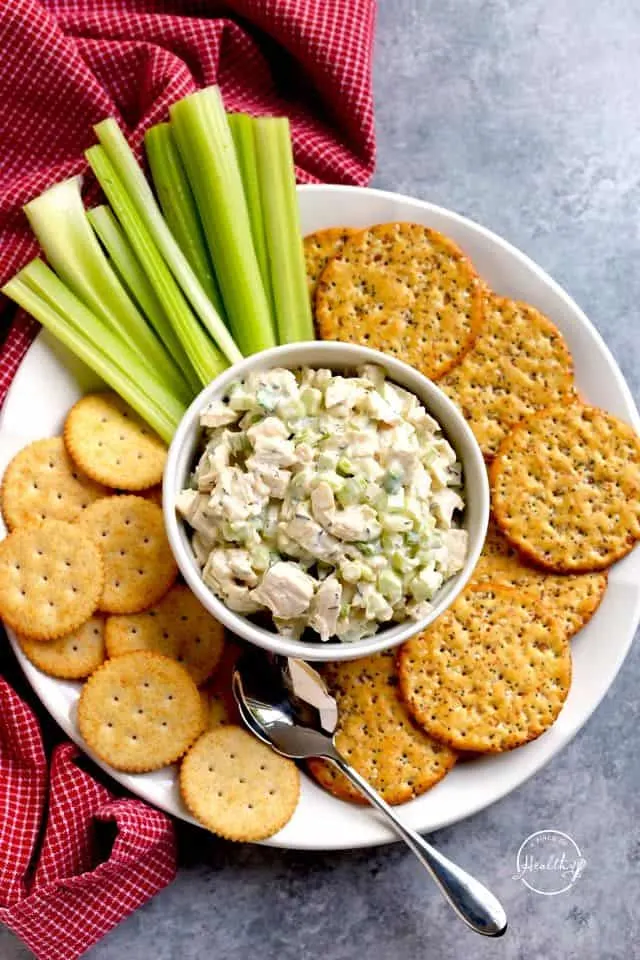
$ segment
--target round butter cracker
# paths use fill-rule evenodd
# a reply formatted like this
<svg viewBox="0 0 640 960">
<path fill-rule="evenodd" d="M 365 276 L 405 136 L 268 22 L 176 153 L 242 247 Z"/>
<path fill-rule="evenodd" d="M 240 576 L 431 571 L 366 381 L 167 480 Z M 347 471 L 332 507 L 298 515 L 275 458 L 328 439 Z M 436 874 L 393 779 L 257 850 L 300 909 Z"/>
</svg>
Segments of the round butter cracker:
<svg viewBox="0 0 640 960">
<path fill-rule="evenodd" d="M 10 533 L 0 544 L 0 615 L 7 625 L 32 640 L 52 640 L 70 633 L 91 617 L 98 605 L 104 582 L 104 571 L 101 553 L 94 541 L 77 526 L 58 520 L 49 519 L 41 523 L 18 528 Z"/>
<path fill-rule="evenodd" d="M 38 669 L 51 676 L 62 679 L 75 680 L 86 678 L 102 665 L 105 659 L 104 626 L 104 618 L 97 616 L 93 616 L 78 628 L 65 636 L 49 641 L 32 640 L 18 634 L 17 639 L 24 654 Z"/>
<path fill-rule="evenodd" d="M 138 496 L 128 495 L 116 495 L 96 502 L 84 511 L 76 523 L 100 548 L 104 559 L 105 579 L 99 606 L 104 613 L 137 613 L 155 605 L 169 589 L 177 576 L 177 566 L 166 538 L 162 510 L 155 504 Z"/>
<path fill-rule="evenodd" d="M 184 801 L 191 814 L 211 831 L 229 840 L 242 841 L 262 840 L 275 834 L 289 821 L 297 805 L 300 788 L 299 771 L 293 762 L 278 755 L 273 750 L 239 727 L 225 726 L 205 733 L 192 747 L 182 761 L 180 772 L 180 789 Z"/>
<path fill-rule="evenodd" d="M 440 378 L 459 361 L 471 346 L 482 324 L 484 304 L 482 284 L 469 260 L 453 242 L 441 234 L 419 224 L 397 222 L 377 225 L 356 234 L 346 241 L 339 255 L 329 261 L 318 282 L 315 297 L 315 315 L 321 339 L 359 343 L 389 353 L 414 366 L 433 380 Z"/>
<path fill-rule="evenodd" d="M 224 630 L 221 624 L 206 611 L 199 601 L 187 586 L 179 584 L 173 586 L 157 605 L 142 613 L 109 617 L 106 626 L 106 644 L 109 657 L 114 657 L 137 650 L 151 650 L 173 658 L 182 663 L 197 685 L 204 683 L 217 667 L 224 649 Z"/>
<path fill-rule="evenodd" d="M 167 449 L 165 444 L 137 414 L 114 392 L 84 395 L 70 410 L 64 425 L 64 441 L 70 455 L 86 474 L 101 483 L 118 489 L 132 491 L 144 490 L 160 483 L 166 461 Z"/>
<path fill-rule="evenodd" d="M 110 491 L 83 474 L 70 457 L 60 436 L 35 441 L 18 452 L 10 462 L 4 473 L 1 492 L 2 513 L 9 530 L 28 524 L 53 519 L 72 522 L 85 508 L 98 499 L 107 495 Z"/>
<path fill-rule="evenodd" d="M 98 757 L 116 769 L 129 772 L 143 772 L 161 768 L 179 759 L 204 729 L 204 721 L 198 690 L 186 670 L 174 661 L 155 653 L 139 651 L 109 660 L 92 675 L 83 687 L 78 704 L 78 722 L 81 735 Z"/>
<path fill-rule="evenodd" d="M 569 690 L 571 679 L 571 655 L 562 620 L 519 590 L 503 584 L 472 584 L 431 627 L 402 646 L 398 655 L 401 696 L 416 720 L 428 734 L 455 749 L 489 753 L 510 750 L 538 737 L 556 721 Z"/>
<path fill-rule="evenodd" d="M 629 552 L 640 537 L 640 438 L 630 426 L 603 410 L 577 403 L 552 406 L 518 424 L 504 440 L 491 466 L 492 505 L 496 522 L 508 540 L 534 562 L 547 569 L 559 572 L 588 572 L 605 568 Z"/>
</svg>

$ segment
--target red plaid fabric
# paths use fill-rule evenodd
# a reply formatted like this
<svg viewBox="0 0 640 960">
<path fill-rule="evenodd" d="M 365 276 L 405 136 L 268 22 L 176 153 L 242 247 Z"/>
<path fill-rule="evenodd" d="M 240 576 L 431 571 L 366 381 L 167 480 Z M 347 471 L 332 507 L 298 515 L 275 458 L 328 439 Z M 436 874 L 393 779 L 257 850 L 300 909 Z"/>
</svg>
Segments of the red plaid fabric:
<svg viewBox="0 0 640 960">
<path fill-rule="evenodd" d="M 168 817 L 136 800 L 118 799 L 73 763 L 78 752 L 72 744 L 59 745 L 54 752 L 49 773 L 36 717 L 0 677 L 0 851 L 0 920 L 22 938 L 39 960 L 75 960 L 121 920 L 173 880 L 177 868 L 174 829 Z M 97 821 L 114 822 L 118 832 L 107 860 L 98 862 L 95 847 L 95 826 Z M 42 834 L 42 846 L 37 849 Z"/>
<path fill-rule="evenodd" d="M 82 152 L 95 141 L 91 125 L 110 115 L 117 117 L 139 155 L 145 129 L 166 117 L 168 105 L 200 86 L 219 82 L 228 109 L 256 114 L 287 114 L 291 119 L 298 180 L 366 184 L 373 171 L 375 148 L 371 80 L 371 58 L 375 11 L 374 0 L 143 0 L 12 0 L 0 4 L 0 47 L 3 59 L 0 75 L 0 285 L 37 252 L 21 210 L 22 205 L 54 182 L 87 169 Z M 0 365 L 0 403 L 38 327 L 18 314 L 9 332 Z"/>
<path fill-rule="evenodd" d="M 118 119 L 139 157 L 145 129 L 166 117 L 168 105 L 200 86 L 219 82 L 229 110 L 288 115 L 291 119 L 298 180 L 366 184 L 374 169 L 374 134 L 371 83 L 371 61 L 375 0 L 102 0 L 0 0 L 0 144 L 0 284 L 37 253 L 20 207 L 52 183 L 87 169 L 82 152 L 95 140 L 91 126 L 110 114 Z M 75 764 L 76 749 L 68 744 L 56 747 L 49 772 L 36 717 L 0 677 L 0 917 L 41 960 L 74 960 L 134 909 L 171 881 L 175 873 L 174 831 L 167 817 L 137 801 L 117 799 Z M 20 312 L 8 332 L 0 360 L 0 405 L 39 325 Z M 113 821 L 118 833 L 107 860 L 98 863 L 94 834 L 99 821 Z M 96 186 L 88 179 L 87 200 L 96 196 Z"/>
</svg>

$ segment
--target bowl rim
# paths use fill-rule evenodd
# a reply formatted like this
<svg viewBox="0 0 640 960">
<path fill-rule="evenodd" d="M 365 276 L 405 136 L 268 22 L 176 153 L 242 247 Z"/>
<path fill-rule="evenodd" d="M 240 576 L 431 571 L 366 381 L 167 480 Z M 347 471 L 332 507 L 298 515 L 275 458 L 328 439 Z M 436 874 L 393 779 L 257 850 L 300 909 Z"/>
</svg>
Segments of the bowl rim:
<svg viewBox="0 0 640 960">
<path fill-rule="evenodd" d="M 164 473 L 162 498 L 165 526 L 170 546 L 184 579 L 205 608 L 229 630 L 243 639 L 274 654 L 314 661 L 345 661 L 391 649 L 425 629 L 449 608 L 471 577 L 482 549 L 489 521 L 489 483 L 486 465 L 478 443 L 468 423 L 450 398 L 432 381 L 415 368 L 394 357 L 368 347 L 336 341 L 305 341 L 273 347 L 246 357 L 231 366 L 202 389 L 192 402 L 180 422 L 170 445 Z M 334 355 L 342 367 L 356 367 L 366 363 L 383 366 L 392 381 L 416 394 L 430 413 L 430 400 L 444 410 L 450 427 L 441 429 L 454 447 L 462 464 L 467 489 L 465 503 L 469 502 L 469 479 L 473 480 L 474 507 L 477 517 L 473 529 L 469 529 L 469 548 L 463 569 L 447 581 L 438 592 L 432 609 L 426 617 L 384 627 L 371 636 L 353 642 L 333 643 L 312 642 L 290 639 L 252 623 L 248 618 L 229 609 L 203 581 L 188 543 L 184 522 L 178 517 L 174 504 L 192 459 L 199 428 L 198 417 L 204 406 L 227 388 L 232 381 L 241 379 L 253 370 L 261 368 L 315 366 L 312 361 L 297 359 L 310 351 Z M 405 384 L 407 379 L 418 384 L 420 392 Z M 331 363 L 318 360 L 317 367 L 331 367 Z M 453 422 L 457 436 L 455 443 L 450 434 Z M 434 417 L 441 423 L 442 412 Z M 185 449 L 191 451 L 185 461 Z"/>
</svg>

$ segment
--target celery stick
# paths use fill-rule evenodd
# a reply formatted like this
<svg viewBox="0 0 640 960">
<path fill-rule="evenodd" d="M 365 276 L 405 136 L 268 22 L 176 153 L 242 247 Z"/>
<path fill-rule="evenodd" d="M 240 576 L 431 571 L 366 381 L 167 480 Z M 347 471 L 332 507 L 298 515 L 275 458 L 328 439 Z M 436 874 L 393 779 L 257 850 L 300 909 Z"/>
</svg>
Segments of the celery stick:
<svg viewBox="0 0 640 960">
<path fill-rule="evenodd" d="M 262 117 L 255 119 L 256 156 L 271 274 L 277 328 L 280 343 L 311 340 L 315 338 L 308 292 L 289 126 L 287 118 Z"/>
<path fill-rule="evenodd" d="M 182 375 L 133 302 L 110 265 L 87 220 L 81 197 L 82 178 L 78 176 L 54 185 L 24 207 L 28 220 L 52 267 L 70 289 L 114 330 L 128 347 L 139 352 L 145 363 L 161 377 L 171 389 L 188 399 L 187 388 Z"/>
<path fill-rule="evenodd" d="M 232 364 L 243 357 L 225 325 L 205 291 L 167 224 L 151 189 L 124 136 L 113 118 L 109 118 L 96 125 L 94 129 L 120 183 L 127 195 L 130 206 L 135 210 L 143 226 L 199 318 L 222 352 Z"/>
<path fill-rule="evenodd" d="M 87 211 L 87 217 L 111 259 L 115 270 L 154 328 L 172 357 L 184 356 L 181 344 L 151 284 L 125 234 L 110 208 L 105 204 Z M 186 357 L 182 362 L 190 369 Z"/>
<path fill-rule="evenodd" d="M 220 316 L 224 313 L 219 288 L 210 262 L 202 227 L 188 179 L 173 137 L 170 124 L 165 122 L 156 125 L 148 130 L 145 136 L 145 148 L 154 186 L 165 218 L 170 229 Z"/>
<path fill-rule="evenodd" d="M 46 266 L 40 261 L 35 260 L 4 285 L 2 292 L 17 303 L 38 320 L 58 339 L 100 376 L 131 405 L 165 442 L 169 443 L 184 411 L 184 406 L 171 410 L 167 408 L 163 397 L 150 396 L 137 377 L 140 370 L 136 357 L 123 357 L 124 348 L 119 344 L 119 364 L 110 350 L 114 347 L 102 335 L 109 332 L 107 326 L 69 291 L 69 296 L 80 309 L 77 317 L 70 316 L 57 301 L 57 291 L 45 297 L 38 289 L 38 283 L 32 281 L 30 274 L 34 265 L 39 264 L 47 271 Z M 123 366 L 130 369 L 129 373 L 123 372 Z M 58 279 L 53 272 L 49 271 L 52 278 Z"/>
<path fill-rule="evenodd" d="M 254 119 L 246 114 L 227 114 L 243 183 L 256 255 L 272 316 L 272 323 L 274 320 L 273 299 L 265 230 L 257 168 L 254 126 Z"/>
<path fill-rule="evenodd" d="M 227 365 L 225 360 L 195 317 L 132 201 L 117 175 L 103 147 L 98 146 L 88 149 L 85 155 L 105 194 L 158 296 L 196 376 L 195 386 L 193 376 L 188 381 L 197 389 L 198 383 L 206 384 L 216 377 Z"/>
<path fill-rule="evenodd" d="M 48 302 L 59 313 L 69 318 L 68 322 L 85 336 L 89 335 L 112 359 L 113 363 L 129 376 L 133 375 L 141 389 L 172 416 L 181 416 L 186 404 L 176 397 L 164 383 L 151 372 L 139 352 L 124 344 L 100 317 L 88 308 L 42 260 L 36 258 L 24 267 L 21 273 L 23 281 L 39 296 Z"/>
<path fill-rule="evenodd" d="M 244 353 L 249 354 L 273 346 L 276 341 L 268 302 L 253 243 L 247 205 L 234 147 L 219 89 L 215 87 L 209 87 L 187 97 L 170 107 L 170 118 L 176 141 L 192 187 L 221 289 L 229 324 L 235 339 Z"/>
</svg>

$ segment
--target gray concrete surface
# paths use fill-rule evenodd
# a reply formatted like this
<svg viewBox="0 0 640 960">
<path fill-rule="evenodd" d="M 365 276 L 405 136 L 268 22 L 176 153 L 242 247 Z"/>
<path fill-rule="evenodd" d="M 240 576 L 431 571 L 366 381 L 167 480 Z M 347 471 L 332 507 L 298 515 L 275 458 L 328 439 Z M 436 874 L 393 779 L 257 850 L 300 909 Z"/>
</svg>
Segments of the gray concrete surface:
<svg viewBox="0 0 640 960">
<path fill-rule="evenodd" d="M 640 960 L 637 919 L 640 896 L 640 771 L 638 760 L 640 649 L 636 645 L 603 705 L 571 745 L 533 780 L 487 811 L 436 835 L 436 844 L 491 883 L 507 907 L 512 927 L 502 942 L 480 941 L 453 919 L 407 852 L 397 847 L 365 852 L 309 855 L 185 840 L 186 861 L 175 883 L 90 951 L 91 960 L 198 960 L 202 958 L 285 960 L 464 960 L 471 955 L 477 960 Z M 434 201 L 477 219 L 528 252 L 578 300 L 608 342 L 637 396 L 640 383 L 637 305 L 640 301 L 640 115 L 637 92 L 640 7 L 625 0 L 381 0 L 376 53 L 376 80 L 379 147 L 377 185 Z M 589 864 L 571 891 L 555 897 L 542 897 L 512 879 L 516 850 L 530 832 L 549 827 L 568 832 L 579 844 Z M 30 954 L 7 932 L 0 933 L 1 960 L 25 960 Z"/>
</svg>

